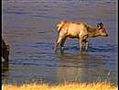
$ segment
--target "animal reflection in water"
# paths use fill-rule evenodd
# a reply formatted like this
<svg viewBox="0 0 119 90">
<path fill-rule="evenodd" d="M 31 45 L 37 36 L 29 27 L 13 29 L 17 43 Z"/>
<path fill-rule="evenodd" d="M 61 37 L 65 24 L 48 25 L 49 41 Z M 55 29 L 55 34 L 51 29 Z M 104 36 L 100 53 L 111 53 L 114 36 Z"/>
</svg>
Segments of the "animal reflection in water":
<svg viewBox="0 0 119 90">
<path fill-rule="evenodd" d="M 4 40 L 3 39 L 1 44 L 2 50 L 2 58 L 1 56 L 2 60 L 2 73 L 6 72 L 7 70 L 8 72 L 9 66 L 9 45 L 6 44 Z"/>
<path fill-rule="evenodd" d="M 63 54 L 62 56 L 60 52 L 59 54 L 61 55 L 56 54 L 59 56 L 57 56 L 59 59 L 59 63 L 57 69 L 57 79 L 60 81 L 58 82 L 71 81 L 88 82 L 97 81 L 99 77 L 100 77 L 102 73 L 104 74 L 105 72 L 105 77 L 106 79 L 107 75 L 107 73 L 109 73 L 104 71 L 109 71 L 106 67 L 106 65 L 105 67 L 106 62 L 103 58 L 103 56 L 98 56 L 87 54 L 88 53 L 83 54 L 75 53 L 76 54 L 72 53 L 63 53 Z"/>
</svg>

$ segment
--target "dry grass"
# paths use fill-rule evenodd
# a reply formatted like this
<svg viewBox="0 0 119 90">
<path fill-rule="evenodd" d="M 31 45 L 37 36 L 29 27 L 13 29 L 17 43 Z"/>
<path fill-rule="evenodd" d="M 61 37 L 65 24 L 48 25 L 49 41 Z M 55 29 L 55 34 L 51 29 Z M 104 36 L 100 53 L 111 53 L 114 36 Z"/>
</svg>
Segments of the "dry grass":
<svg viewBox="0 0 119 90">
<path fill-rule="evenodd" d="M 101 82 L 96 82 L 94 83 L 88 83 L 90 84 L 84 83 L 67 83 L 55 85 L 44 84 L 36 83 L 27 84 L 19 85 L 7 84 L 3 84 L 2 86 L 2 90 L 118 90 L 117 86 L 112 85 L 111 83 Z"/>
</svg>

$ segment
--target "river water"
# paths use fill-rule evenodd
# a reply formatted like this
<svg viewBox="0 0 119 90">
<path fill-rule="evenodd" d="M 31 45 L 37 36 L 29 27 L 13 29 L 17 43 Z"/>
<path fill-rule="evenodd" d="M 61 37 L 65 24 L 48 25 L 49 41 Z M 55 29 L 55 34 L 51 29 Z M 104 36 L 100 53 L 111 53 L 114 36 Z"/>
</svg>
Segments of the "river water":
<svg viewBox="0 0 119 90">
<path fill-rule="evenodd" d="M 117 27 L 117 0 L 3 0 L 3 26 L 2 35 L 6 43 L 10 45 L 10 57 L 9 66 L 8 70 L 3 73 L 2 78 L 2 83 L 15 83 L 34 82 L 34 81 L 38 82 L 59 83 L 67 81 L 89 82 L 98 81 L 109 81 L 113 83 L 117 84 Z M 108 37 L 99 37 L 91 39 L 89 43 L 89 48 L 87 53 L 80 54 L 79 49 L 79 45 L 77 39 L 67 39 L 65 45 L 65 49 L 63 54 L 59 53 L 55 53 L 53 49 L 55 41 L 57 36 L 56 25 L 60 20 L 79 21 L 84 21 L 93 26 L 94 26 L 99 22 L 103 22 L 107 31 L 108 31 L 109 35 Z"/>
</svg>

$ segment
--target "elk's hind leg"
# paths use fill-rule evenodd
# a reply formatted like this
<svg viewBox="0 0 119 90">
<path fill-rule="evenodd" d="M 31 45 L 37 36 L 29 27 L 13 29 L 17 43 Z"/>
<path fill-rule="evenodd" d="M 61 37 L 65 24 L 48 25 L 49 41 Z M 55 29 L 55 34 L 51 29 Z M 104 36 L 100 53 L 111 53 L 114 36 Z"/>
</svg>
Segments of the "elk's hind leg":
<svg viewBox="0 0 119 90">
<path fill-rule="evenodd" d="M 60 45 L 60 50 L 62 50 L 63 52 L 64 48 L 64 44 L 66 40 L 66 37 L 64 37 L 61 42 Z"/>
<path fill-rule="evenodd" d="M 58 35 L 55 46 L 54 51 L 55 49 L 55 53 L 57 51 L 58 47 L 59 45 L 60 47 L 60 51 L 62 46 L 63 47 L 65 41 L 65 37 L 60 35 Z"/>
</svg>

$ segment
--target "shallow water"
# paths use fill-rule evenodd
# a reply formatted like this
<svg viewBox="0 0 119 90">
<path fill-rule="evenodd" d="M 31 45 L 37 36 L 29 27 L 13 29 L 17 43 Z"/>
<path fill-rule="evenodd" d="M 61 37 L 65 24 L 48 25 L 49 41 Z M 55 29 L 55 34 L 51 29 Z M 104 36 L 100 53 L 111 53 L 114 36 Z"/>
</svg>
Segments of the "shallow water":
<svg viewBox="0 0 119 90">
<path fill-rule="evenodd" d="M 4 71 L 2 79 L 3 83 L 19 83 L 30 82 L 34 81 L 41 82 L 57 83 L 66 81 L 70 81 L 89 82 L 101 80 L 103 81 L 107 80 L 113 83 L 117 84 L 117 19 L 116 21 L 117 7 L 116 9 L 117 4 L 116 0 L 3 0 L 3 33 L 2 35 L 5 40 L 10 46 L 10 58 L 8 71 Z M 109 34 L 109 37 L 103 37 L 92 39 L 90 40 L 89 45 L 90 45 L 87 53 L 81 54 L 79 51 L 79 47 L 77 39 L 68 39 L 65 44 L 65 50 L 63 54 L 59 53 L 54 53 L 53 49 L 56 37 L 57 36 L 56 27 L 55 27 L 58 21 L 63 20 L 61 19 L 79 21 L 84 21 L 88 23 L 93 26 L 98 22 L 103 22 Z"/>
</svg>

